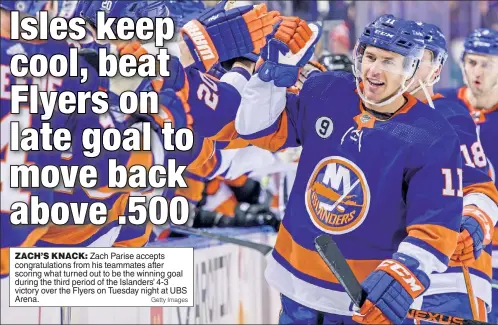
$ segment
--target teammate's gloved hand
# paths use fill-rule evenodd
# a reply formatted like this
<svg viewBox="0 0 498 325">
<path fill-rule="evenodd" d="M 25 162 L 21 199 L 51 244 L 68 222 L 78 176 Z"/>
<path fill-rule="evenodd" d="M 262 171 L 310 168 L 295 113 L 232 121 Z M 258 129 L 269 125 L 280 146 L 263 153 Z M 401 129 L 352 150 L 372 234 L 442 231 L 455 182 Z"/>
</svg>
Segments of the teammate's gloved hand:
<svg viewBox="0 0 498 325">
<path fill-rule="evenodd" d="M 308 24 L 303 20 L 296 17 L 284 17 L 274 28 L 272 33 L 267 36 L 267 44 L 263 47 L 257 69 L 258 75 L 261 80 L 268 82 L 273 80 L 276 86 L 281 87 L 290 87 L 294 85 L 298 79 L 299 71 L 309 60 L 313 54 L 315 46 L 321 35 L 321 26 L 312 23 Z"/>
<path fill-rule="evenodd" d="M 451 258 L 452 261 L 465 264 L 473 263 L 481 254 L 483 248 L 491 242 L 493 235 L 493 224 L 490 217 L 476 206 L 471 205 L 464 207 L 462 221 L 456 249 Z"/>
<path fill-rule="evenodd" d="M 139 87 L 143 91 L 154 91 L 158 93 L 159 97 L 160 108 L 159 113 L 153 115 L 156 122 L 162 126 L 165 122 L 172 122 L 174 128 L 179 128 L 186 127 L 191 128 L 193 124 L 193 118 L 190 111 L 190 107 L 188 103 L 188 82 L 183 68 L 178 57 L 170 56 L 169 67 L 170 77 L 158 77 L 154 79 L 144 79 Z"/>
<path fill-rule="evenodd" d="M 270 33 L 279 14 L 278 12 L 268 12 L 265 4 L 258 5 L 254 6 L 250 5 L 229 9 L 227 6 L 228 1 L 222 0 L 212 8 L 208 8 L 199 15 L 197 19 L 192 20 L 185 24 L 180 31 L 183 38 L 188 47 L 195 62 L 195 67 L 204 72 L 208 71 L 216 62 L 221 62 L 248 54 L 252 52 L 259 53 L 259 49 L 265 44 L 265 36 Z"/>
<path fill-rule="evenodd" d="M 168 65 L 168 69 L 170 73 L 169 77 L 159 77 L 150 81 L 154 91 L 159 92 L 163 89 L 171 89 L 176 92 L 180 92 L 183 94 L 183 98 L 186 100 L 188 99 L 189 91 L 189 86 L 185 71 L 179 60 L 176 56 L 171 56 Z"/>
<path fill-rule="evenodd" d="M 174 92 L 174 90 L 165 88 L 158 93 L 159 103 L 159 114 L 153 114 L 155 121 L 162 127 L 167 122 L 171 122 L 173 128 L 177 129 L 180 128 L 192 128 L 193 123 L 193 119 L 190 113 L 190 107 L 187 101 L 181 92 Z"/>
<path fill-rule="evenodd" d="M 316 73 L 323 72 L 327 71 L 325 67 L 321 64 L 315 61 L 309 61 L 300 71 L 298 78 L 298 80 L 294 86 L 298 89 L 301 90 L 303 85 L 306 80 Z"/>
<path fill-rule="evenodd" d="M 429 276 L 424 272 L 418 269 L 419 263 L 417 260 L 405 254 L 399 253 L 394 253 L 392 259 L 383 261 L 361 284 L 368 295 L 366 300 L 360 311 L 353 316 L 353 321 L 363 324 L 401 324 L 415 298 L 421 295 L 430 284 Z"/>
<path fill-rule="evenodd" d="M 120 55 L 122 56 L 126 54 L 130 54 L 134 56 L 138 59 L 139 59 L 141 55 L 146 54 L 150 52 L 147 48 L 147 46 L 136 40 L 135 40 L 128 43 L 122 43 L 124 44 L 118 46 L 117 48 L 119 52 Z"/>
</svg>

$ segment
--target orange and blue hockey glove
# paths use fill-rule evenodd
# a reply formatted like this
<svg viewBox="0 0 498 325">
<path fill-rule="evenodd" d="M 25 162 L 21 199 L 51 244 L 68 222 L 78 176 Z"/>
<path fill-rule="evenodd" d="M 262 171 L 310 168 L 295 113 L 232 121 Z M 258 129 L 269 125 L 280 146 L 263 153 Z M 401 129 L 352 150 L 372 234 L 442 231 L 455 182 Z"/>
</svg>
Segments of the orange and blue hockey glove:
<svg viewBox="0 0 498 325">
<path fill-rule="evenodd" d="M 464 207 L 462 220 L 456 249 L 451 258 L 452 261 L 457 263 L 470 264 L 474 262 L 481 254 L 483 249 L 486 245 L 490 244 L 492 240 L 494 227 L 492 219 L 484 212 L 475 206 L 470 205 Z"/>
<path fill-rule="evenodd" d="M 191 20 L 182 27 L 180 32 L 190 51 L 191 55 L 195 61 L 194 66 L 202 72 L 207 72 L 216 62 L 223 62 L 231 59 L 248 55 L 252 53 L 259 54 L 259 49 L 265 45 L 265 36 L 271 32 L 280 14 L 276 11 L 268 12 L 265 4 L 257 5 L 256 6 L 250 5 L 232 8 L 228 8 L 228 1 L 224 0 L 219 2 L 213 8 L 208 8 L 199 14 L 196 19 Z"/>
<path fill-rule="evenodd" d="M 420 263 L 415 259 L 405 254 L 399 253 L 394 253 L 392 259 L 384 260 L 362 283 L 363 288 L 367 293 L 367 298 L 365 302 L 358 312 L 353 315 L 353 321 L 363 324 L 401 324 L 405 318 L 415 298 L 423 294 L 430 284 L 430 280 L 427 274 L 419 269 Z"/>
<path fill-rule="evenodd" d="M 301 90 L 306 80 L 316 73 L 323 72 L 327 71 L 325 67 L 321 64 L 319 62 L 313 61 L 309 61 L 309 62 L 304 65 L 304 66 L 300 71 L 297 82 L 294 86 L 299 90 Z"/>
<path fill-rule="evenodd" d="M 297 82 L 300 69 L 309 61 L 313 54 L 315 46 L 321 35 L 321 26 L 313 23 L 309 24 L 297 17 L 285 17 L 275 25 L 272 33 L 268 35 L 266 44 L 261 51 L 260 59 L 257 65 L 257 72 L 260 79 L 266 82 L 273 81 L 277 87 L 291 87 Z"/>
<path fill-rule="evenodd" d="M 163 89 L 158 93 L 159 101 L 159 114 L 153 114 L 154 118 L 159 125 L 163 127 L 164 123 L 171 122 L 173 128 L 177 129 L 182 128 L 192 128 L 193 122 L 193 118 L 190 112 L 190 107 L 187 102 L 182 93 L 173 91 L 172 89 Z"/>
</svg>

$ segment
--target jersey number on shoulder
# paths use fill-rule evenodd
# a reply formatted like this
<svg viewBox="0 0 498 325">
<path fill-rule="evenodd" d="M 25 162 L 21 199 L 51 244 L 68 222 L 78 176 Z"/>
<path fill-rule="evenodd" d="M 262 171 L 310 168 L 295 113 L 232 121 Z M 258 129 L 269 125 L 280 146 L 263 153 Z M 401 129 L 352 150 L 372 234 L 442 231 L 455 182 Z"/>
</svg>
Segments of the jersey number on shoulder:
<svg viewBox="0 0 498 325">
<path fill-rule="evenodd" d="M 203 100 L 206 105 L 214 111 L 217 107 L 219 98 L 217 93 L 218 91 L 218 86 L 215 81 L 201 73 L 199 75 L 203 82 L 199 86 L 197 91 L 197 95 L 199 100 Z"/>
<path fill-rule="evenodd" d="M 460 147 L 465 164 L 466 165 L 473 168 L 477 167 L 481 168 L 485 167 L 487 162 L 485 154 L 480 142 L 478 141 L 470 145 L 470 151 L 472 155 L 472 159 L 466 144 L 462 144 Z"/>
<path fill-rule="evenodd" d="M 458 189 L 455 191 L 453 176 L 455 173 L 455 171 L 451 169 L 445 168 L 442 169 L 442 173 L 444 176 L 444 187 L 442 192 L 443 196 L 454 196 L 463 197 L 463 173 L 462 169 L 458 168 L 457 167 L 456 172 L 458 179 Z"/>
</svg>

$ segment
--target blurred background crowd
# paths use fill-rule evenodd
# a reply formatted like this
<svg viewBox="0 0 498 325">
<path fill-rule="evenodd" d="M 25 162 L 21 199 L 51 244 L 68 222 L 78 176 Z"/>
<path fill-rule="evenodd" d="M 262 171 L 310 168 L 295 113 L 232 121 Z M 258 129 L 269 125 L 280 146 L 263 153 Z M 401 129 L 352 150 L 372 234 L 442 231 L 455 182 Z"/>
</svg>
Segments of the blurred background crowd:
<svg viewBox="0 0 498 325">
<path fill-rule="evenodd" d="M 472 30 L 479 27 L 498 29 L 498 0 L 462 1 L 381 1 L 321 0 L 281 0 L 277 1 L 242 1 L 248 3 L 267 3 L 269 10 L 278 10 L 284 15 L 294 15 L 309 21 L 321 21 L 325 30 L 319 47 L 317 46 L 317 57 L 326 52 L 351 55 L 356 40 L 364 26 L 380 15 L 389 13 L 402 18 L 432 23 L 439 26 L 447 38 L 451 55 L 448 68 L 443 70 L 439 87 L 451 87 L 460 85 L 462 80 L 458 63 L 465 36 Z M 218 1 L 204 1 L 208 7 L 214 4 Z"/>
</svg>

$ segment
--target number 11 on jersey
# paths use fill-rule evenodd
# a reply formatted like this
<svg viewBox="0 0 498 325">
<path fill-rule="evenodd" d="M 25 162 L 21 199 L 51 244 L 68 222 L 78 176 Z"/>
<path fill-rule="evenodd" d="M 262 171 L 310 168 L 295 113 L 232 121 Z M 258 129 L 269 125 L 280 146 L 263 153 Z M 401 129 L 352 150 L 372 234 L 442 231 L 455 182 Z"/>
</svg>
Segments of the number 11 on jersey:
<svg viewBox="0 0 498 325">
<path fill-rule="evenodd" d="M 458 177 L 458 190 L 455 191 L 453 180 L 454 170 L 446 168 L 442 168 L 442 173 L 444 176 L 444 181 L 445 185 L 442 191 L 443 196 L 454 196 L 463 197 L 463 172 L 461 168 L 456 168 L 456 173 Z"/>
</svg>

